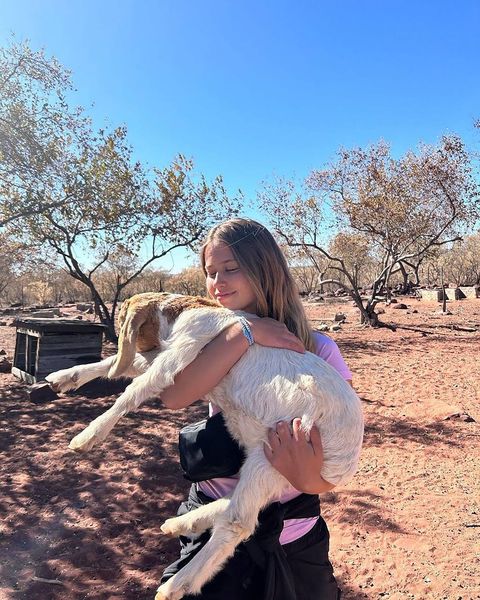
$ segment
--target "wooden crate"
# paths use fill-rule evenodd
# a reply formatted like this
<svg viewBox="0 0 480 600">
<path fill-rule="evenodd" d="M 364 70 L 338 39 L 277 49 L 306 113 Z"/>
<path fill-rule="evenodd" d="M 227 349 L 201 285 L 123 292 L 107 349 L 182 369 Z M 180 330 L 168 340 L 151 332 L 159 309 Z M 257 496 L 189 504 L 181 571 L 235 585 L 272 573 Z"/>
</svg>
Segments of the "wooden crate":
<svg viewBox="0 0 480 600">
<path fill-rule="evenodd" d="M 16 321 L 16 345 L 12 373 L 21 379 L 29 383 L 35 383 L 42 380 L 52 372 L 81 364 L 96 362 L 101 359 L 102 342 L 105 326 L 84 321 L 61 319 L 23 319 Z"/>
</svg>

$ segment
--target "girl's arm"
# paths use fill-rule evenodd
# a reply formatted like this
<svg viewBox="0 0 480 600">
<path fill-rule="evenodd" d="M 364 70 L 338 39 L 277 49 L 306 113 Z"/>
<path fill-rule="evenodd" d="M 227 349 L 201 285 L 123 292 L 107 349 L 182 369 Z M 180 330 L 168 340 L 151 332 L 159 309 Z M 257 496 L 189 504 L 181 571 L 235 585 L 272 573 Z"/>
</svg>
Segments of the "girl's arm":
<svg viewBox="0 0 480 600">
<path fill-rule="evenodd" d="M 215 387 L 248 349 L 248 342 L 243 332 L 241 324 L 237 323 L 222 332 L 204 347 L 195 360 L 176 376 L 174 384 L 161 393 L 161 401 L 167 408 L 174 409 L 184 408 L 201 398 Z M 289 349 L 299 352 L 305 352 L 302 342 L 282 324 L 272 319 L 266 318 L 252 318 L 249 323 L 255 342 L 265 346 Z"/>
</svg>

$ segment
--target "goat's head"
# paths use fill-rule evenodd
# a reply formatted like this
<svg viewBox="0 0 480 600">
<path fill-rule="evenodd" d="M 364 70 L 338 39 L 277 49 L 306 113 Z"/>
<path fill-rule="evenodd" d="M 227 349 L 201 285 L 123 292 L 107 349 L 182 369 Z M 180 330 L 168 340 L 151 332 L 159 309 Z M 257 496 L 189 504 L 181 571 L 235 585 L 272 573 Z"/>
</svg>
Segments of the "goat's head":
<svg viewBox="0 0 480 600">
<path fill-rule="evenodd" d="M 113 377 L 119 376 L 132 364 L 136 352 L 146 352 L 160 347 L 162 341 L 169 336 L 174 322 L 182 312 L 195 308 L 219 308 L 218 304 L 212 300 L 196 296 L 187 296 L 161 292 L 139 294 L 130 298 L 123 303 L 119 314 L 119 323 L 120 327 L 119 342 L 117 358 L 110 370 L 108 376 Z"/>
</svg>

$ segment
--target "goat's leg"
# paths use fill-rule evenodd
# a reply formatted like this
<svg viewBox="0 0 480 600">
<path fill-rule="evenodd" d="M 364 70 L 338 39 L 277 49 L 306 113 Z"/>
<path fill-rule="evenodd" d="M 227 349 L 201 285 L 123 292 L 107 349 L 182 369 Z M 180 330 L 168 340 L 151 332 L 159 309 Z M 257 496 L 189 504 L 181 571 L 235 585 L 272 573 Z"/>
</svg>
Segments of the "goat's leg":
<svg viewBox="0 0 480 600">
<path fill-rule="evenodd" d="M 131 383 L 110 408 L 94 420 L 80 433 L 73 438 L 68 448 L 79 451 L 88 451 L 95 445 L 104 440 L 122 416 L 137 409 L 144 401 L 156 395 L 156 390 L 150 388 L 144 384 L 143 378 L 147 375 L 143 374 L 138 377 Z"/>
<path fill-rule="evenodd" d="M 162 532 L 168 535 L 174 536 L 187 535 L 198 535 L 202 533 L 206 530 L 213 527 L 213 524 L 220 514 L 224 514 L 228 506 L 229 502 L 229 498 L 222 498 L 207 504 L 199 507 L 183 515 L 167 519 L 161 527 Z"/>
<path fill-rule="evenodd" d="M 268 462 L 263 454 L 263 448 L 256 448 L 248 456 L 242 468 L 239 482 L 224 512 L 218 513 L 213 528 L 211 538 L 192 560 L 170 579 L 158 588 L 155 600 L 178 600 L 188 594 L 198 594 L 205 583 L 212 579 L 215 574 L 220 571 L 226 560 L 232 556 L 238 544 L 250 537 L 254 533 L 259 511 L 274 498 L 279 496 L 286 485 L 286 481 Z"/>
<path fill-rule="evenodd" d="M 170 348 L 157 354 L 151 366 L 141 375 L 136 378 L 126 389 L 111 408 L 91 422 L 88 427 L 79 434 L 71 441 L 69 448 L 81 451 L 88 451 L 97 443 L 104 440 L 122 416 L 136 409 L 147 400 L 159 396 L 164 389 L 174 383 L 174 377 L 196 358 L 202 347 L 202 343 L 192 339 L 187 343 L 182 337 L 176 346 L 173 342 Z"/>
<path fill-rule="evenodd" d="M 98 362 L 75 366 L 70 368 L 57 371 L 50 374 L 45 378 L 55 392 L 65 392 L 69 390 L 76 389 L 94 379 L 101 377 L 106 378 L 112 365 L 116 359 L 116 355 Z M 127 370 L 117 377 L 135 378 L 146 371 L 161 350 L 159 348 L 151 351 L 142 353 L 137 353 L 133 362 Z"/>
<path fill-rule="evenodd" d="M 98 377 L 106 377 L 109 370 L 115 359 L 115 355 L 96 363 L 91 363 L 83 365 L 77 365 L 67 369 L 63 369 L 49 374 L 46 379 L 52 389 L 56 392 L 65 392 L 69 390 L 76 389 L 88 382 Z"/>
</svg>

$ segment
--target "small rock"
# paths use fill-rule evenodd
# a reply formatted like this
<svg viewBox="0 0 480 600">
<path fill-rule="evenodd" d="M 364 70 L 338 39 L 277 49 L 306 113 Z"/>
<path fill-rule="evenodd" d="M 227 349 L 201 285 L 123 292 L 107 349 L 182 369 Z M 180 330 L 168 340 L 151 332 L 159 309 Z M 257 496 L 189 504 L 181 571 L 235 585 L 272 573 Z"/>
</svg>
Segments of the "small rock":
<svg viewBox="0 0 480 600">
<path fill-rule="evenodd" d="M 0 321 L 0 326 L 7 326 L 7 322 L 5 321 Z"/>
<path fill-rule="evenodd" d="M 52 390 L 49 384 L 45 381 L 41 381 L 29 387 L 28 392 L 29 399 L 33 402 L 48 402 L 54 400 L 58 398 L 57 394 Z"/>
<path fill-rule="evenodd" d="M 389 302 L 391 304 L 395 304 L 399 301 L 395 298 L 391 298 Z"/>
<path fill-rule="evenodd" d="M 341 326 L 339 325 L 334 325 L 330 326 L 329 330 L 332 331 L 332 332 L 341 330 Z"/>
<path fill-rule="evenodd" d="M 338 322 L 342 322 L 346 320 L 346 315 L 343 313 L 336 313 L 334 317 L 334 321 Z"/>
<path fill-rule="evenodd" d="M 407 305 L 402 303 L 397 303 L 399 304 L 396 304 L 391 308 L 396 309 L 408 309 L 408 307 Z"/>
<path fill-rule="evenodd" d="M 4 356 L 0 361 L 0 373 L 10 373 L 12 368 L 12 363 Z"/>
<path fill-rule="evenodd" d="M 3 349 L 0 350 L 0 355 L 3 356 L 7 355 L 6 354 L 6 351 Z"/>
<path fill-rule="evenodd" d="M 78 303 L 76 304 L 76 308 L 78 311 L 85 312 L 90 311 L 91 308 L 93 312 L 93 305 L 90 303 Z"/>
<path fill-rule="evenodd" d="M 476 422 L 474 418 L 472 417 L 467 413 L 455 413 L 445 417 L 444 421 L 445 420 L 460 420 L 464 422 Z"/>
</svg>

